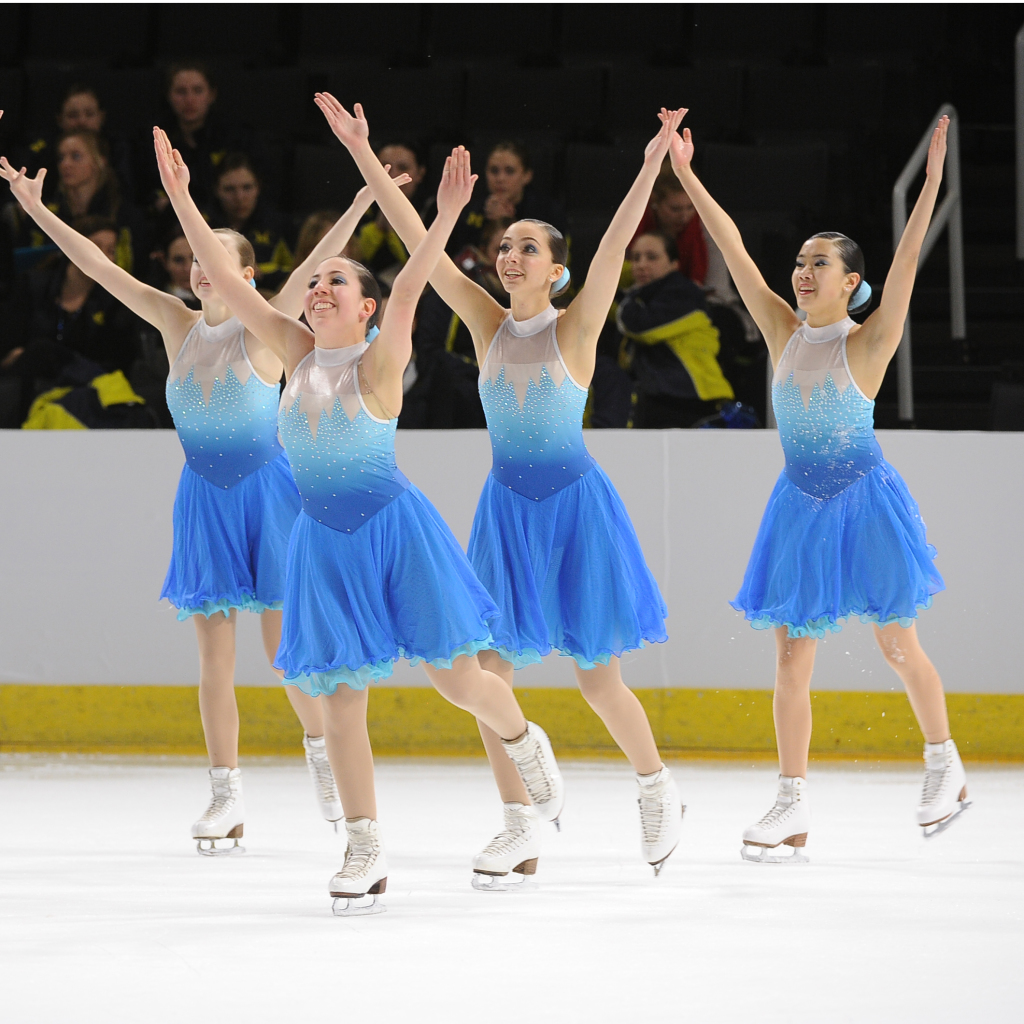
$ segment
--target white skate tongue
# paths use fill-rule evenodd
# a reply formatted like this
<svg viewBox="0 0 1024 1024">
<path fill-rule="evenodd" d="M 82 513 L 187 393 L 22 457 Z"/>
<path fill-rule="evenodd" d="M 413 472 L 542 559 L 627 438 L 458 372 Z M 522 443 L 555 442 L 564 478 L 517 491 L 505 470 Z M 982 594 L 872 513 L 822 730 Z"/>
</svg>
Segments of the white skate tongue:
<svg viewBox="0 0 1024 1024">
<path fill-rule="evenodd" d="M 667 770 L 664 766 L 653 774 L 647 775 L 636 774 L 636 779 L 639 785 L 643 787 L 651 786 L 655 785 L 661 781 L 665 775 Z"/>
</svg>

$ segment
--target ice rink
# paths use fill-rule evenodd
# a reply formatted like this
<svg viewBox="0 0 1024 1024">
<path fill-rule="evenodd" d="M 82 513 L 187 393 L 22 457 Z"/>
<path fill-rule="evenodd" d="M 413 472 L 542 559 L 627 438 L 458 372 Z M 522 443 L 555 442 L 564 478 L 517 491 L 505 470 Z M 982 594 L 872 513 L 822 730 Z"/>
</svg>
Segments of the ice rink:
<svg viewBox="0 0 1024 1024">
<path fill-rule="evenodd" d="M 343 842 L 318 818 L 305 766 L 299 761 L 244 762 L 247 815 L 244 856 L 206 859 L 195 854 L 188 828 L 207 803 L 205 767 L 200 761 L 4 754 L 0 759 L 0 1018 L 5 1022 L 273 1021 L 490 1022 L 906 1022 L 1020 1021 L 1024 994 L 1024 768 L 967 765 L 973 807 L 947 833 L 926 843 L 912 819 L 921 776 L 916 766 L 817 766 L 809 788 L 814 817 L 805 867 L 743 864 L 738 854 L 740 830 L 768 809 L 774 794 L 774 769 L 768 764 L 681 762 L 674 766 L 687 806 L 684 842 L 657 880 L 640 858 L 634 782 L 622 764 L 567 765 L 568 798 L 561 835 L 551 829 L 533 893 L 478 893 L 469 886 L 469 859 L 497 829 L 501 815 L 485 763 L 384 762 L 378 766 L 379 811 L 391 868 L 384 915 L 352 920 L 332 918 L 326 883 L 342 862 Z"/>
</svg>

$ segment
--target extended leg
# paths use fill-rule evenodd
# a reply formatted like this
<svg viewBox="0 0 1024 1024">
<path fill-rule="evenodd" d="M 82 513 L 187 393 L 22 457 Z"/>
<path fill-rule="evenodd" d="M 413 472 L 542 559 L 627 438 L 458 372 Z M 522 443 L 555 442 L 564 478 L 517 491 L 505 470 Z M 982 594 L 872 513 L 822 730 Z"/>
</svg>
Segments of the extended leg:
<svg viewBox="0 0 1024 1024">
<path fill-rule="evenodd" d="M 575 668 L 576 678 L 583 697 L 600 718 L 617 744 L 627 757 L 638 775 L 647 775 L 658 772 L 663 766 L 646 713 L 636 695 L 624 684 L 621 674 L 620 658 L 612 658 L 608 665 L 597 665 L 592 669 Z"/>
<path fill-rule="evenodd" d="M 809 747 L 812 727 L 810 696 L 809 692 L 816 650 L 816 639 L 807 637 L 791 639 L 785 626 L 776 630 L 777 662 L 773 709 L 780 764 L 780 774 L 785 777 L 806 778 Z"/>
<path fill-rule="evenodd" d="M 324 735 L 324 723 L 322 707 L 319 700 L 304 693 L 297 686 L 285 686 L 286 694 L 307 736 L 316 738 Z M 262 637 L 266 655 L 273 671 L 282 679 L 284 673 L 274 667 L 274 662 L 280 642 L 281 633 L 282 611 L 265 611 L 260 615 Z"/>
<path fill-rule="evenodd" d="M 927 743 L 943 743 L 951 737 L 943 687 L 939 674 L 921 647 L 914 623 L 906 629 L 895 623 L 885 627 L 874 626 L 876 640 L 888 663 L 899 676 L 904 684 L 913 710 Z"/>
<path fill-rule="evenodd" d="M 228 616 L 219 612 L 209 617 L 199 614 L 193 616 L 198 640 L 200 666 L 199 705 L 206 743 L 211 766 L 237 768 L 239 723 L 234 687 L 236 612 L 233 608 Z"/>
<path fill-rule="evenodd" d="M 333 694 L 319 698 L 323 703 L 326 744 L 331 767 L 339 792 L 346 819 L 351 820 L 361 818 L 376 820 L 377 812 L 375 797 L 373 759 L 366 722 L 368 690 L 356 691 L 342 683 Z"/>
<path fill-rule="evenodd" d="M 502 801 L 506 803 L 518 803 L 529 805 L 530 801 L 518 772 L 505 750 L 498 735 L 478 718 L 477 723 L 484 746 Z M 481 668 L 499 677 L 511 690 L 513 685 L 513 668 L 510 662 L 506 661 L 493 651 L 481 651 L 478 655 Z"/>
</svg>

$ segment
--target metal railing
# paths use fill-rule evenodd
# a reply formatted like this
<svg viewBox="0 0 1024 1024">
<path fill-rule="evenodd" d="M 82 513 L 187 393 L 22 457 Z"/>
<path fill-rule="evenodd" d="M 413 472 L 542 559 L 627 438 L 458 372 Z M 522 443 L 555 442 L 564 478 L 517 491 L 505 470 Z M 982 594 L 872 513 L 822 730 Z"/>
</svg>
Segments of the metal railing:
<svg viewBox="0 0 1024 1024">
<path fill-rule="evenodd" d="M 950 119 L 945 167 L 946 195 L 933 217 L 922 246 L 918 263 L 919 267 L 925 263 L 941 233 L 947 226 L 949 231 L 950 310 L 951 337 L 962 341 L 966 336 L 964 267 L 960 164 L 959 121 L 957 112 L 953 104 L 944 104 L 936 113 L 894 186 L 892 201 L 893 249 L 897 247 L 907 223 L 907 193 L 915 177 L 925 164 L 931 138 L 939 118 L 947 114 Z M 899 420 L 908 423 L 914 421 L 913 371 L 910 316 L 908 312 L 897 356 Z"/>
<path fill-rule="evenodd" d="M 1016 254 L 1018 260 L 1024 260 L 1024 26 L 1022 26 L 1015 38 L 1015 121 L 1016 157 Z"/>
</svg>

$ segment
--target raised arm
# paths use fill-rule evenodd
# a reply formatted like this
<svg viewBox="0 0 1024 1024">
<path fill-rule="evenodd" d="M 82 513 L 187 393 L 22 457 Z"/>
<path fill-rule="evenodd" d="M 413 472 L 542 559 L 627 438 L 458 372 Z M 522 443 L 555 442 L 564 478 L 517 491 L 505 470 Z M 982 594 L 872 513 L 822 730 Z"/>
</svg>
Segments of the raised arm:
<svg viewBox="0 0 1024 1024">
<path fill-rule="evenodd" d="M 885 282 L 878 309 L 868 317 L 859 331 L 851 335 L 849 350 L 851 369 L 861 386 L 877 391 L 887 366 L 900 343 L 916 276 L 920 254 L 933 213 L 942 176 L 945 156 L 949 118 L 943 115 L 933 133 L 928 150 L 925 182 L 899 242 Z"/>
<path fill-rule="evenodd" d="M 303 297 L 313 270 L 326 258 L 338 255 L 344 250 L 363 217 L 374 201 L 373 193 L 368 185 L 360 189 L 349 208 L 317 244 L 306 259 L 291 273 L 282 288 L 270 301 L 271 305 L 290 316 L 298 318 L 302 311 Z M 397 185 L 405 184 L 412 179 L 407 175 L 403 174 L 394 179 Z M 385 165 L 385 171 L 389 171 L 391 165 Z"/>
<path fill-rule="evenodd" d="M 126 306 L 161 332 L 171 363 L 177 355 L 186 335 L 196 320 L 197 314 L 176 297 L 141 282 L 109 260 L 91 240 L 73 229 L 46 207 L 42 201 L 42 191 L 46 170 L 41 168 L 34 179 L 28 176 L 24 167 L 20 171 L 13 168 L 5 157 L 0 157 L 0 174 L 10 185 L 12 193 L 26 213 L 78 268 Z"/>
<path fill-rule="evenodd" d="M 372 191 L 383 213 L 410 252 L 414 252 L 427 233 L 418 214 L 408 199 L 391 180 L 369 145 L 369 128 L 360 104 L 354 105 L 354 115 L 349 113 L 331 94 L 317 93 L 316 102 L 339 140 L 345 145 Z M 470 328 L 480 362 L 496 330 L 506 315 L 506 310 L 483 289 L 464 275 L 446 255 L 442 255 L 436 262 L 429 281 L 440 296 Z"/>
<path fill-rule="evenodd" d="M 648 204 L 653 185 L 669 147 L 670 141 L 687 110 L 683 109 L 669 111 L 663 108 L 658 116 L 662 123 L 659 131 L 645 149 L 643 166 L 604 234 L 590 266 L 584 287 L 572 302 L 558 326 L 558 339 L 563 355 L 586 381 L 592 375 L 597 341 L 618 288 L 626 249 L 638 227 Z"/>
<path fill-rule="evenodd" d="M 393 285 L 380 335 L 368 351 L 372 367 L 371 381 L 375 391 L 393 410 L 401 403 L 402 376 L 412 354 L 411 333 L 418 302 L 439 259 L 462 210 L 469 201 L 477 176 L 471 173 L 469 153 L 461 146 L 447 158 L 437 196 L 437 217 L 396 278 Z"/>
<path fill-rule="evenodd" d="M 691 164 L 694 148 L 690 130 L 685 128 L 681 138 L 676 132 L 671 140 L 670 155 L 672 168 L 688 195 L 704 225 L 722 253 L 740 296 L 765 339 L 773 362 L 777 361 L 789 338 L 800 323 L 790 304 L 771 290 L 754 262 L 747 252 L 736 224 L 712 197 L 693 172 Z"/>
<path fill-rule="evenodd" d="M 189 172 L 180 155 L 172 146 L 165 132 L 154 127 L 154 146 L 162 184 L 195 255 L 211 284 L 223 301 L 253 335 L 261 340 L 284 364 L 289 373 L 312 348 L 312 332 L 297 320 L 274 308 L 239 272 L 237 261 L 231 256 L 206 222 L 189 194 Z"/>
</svg>

